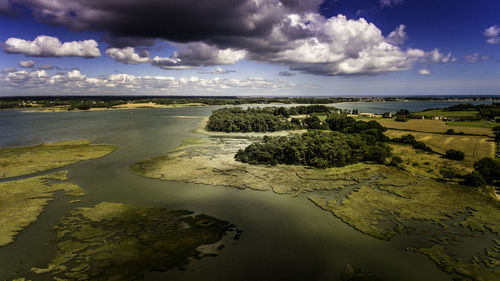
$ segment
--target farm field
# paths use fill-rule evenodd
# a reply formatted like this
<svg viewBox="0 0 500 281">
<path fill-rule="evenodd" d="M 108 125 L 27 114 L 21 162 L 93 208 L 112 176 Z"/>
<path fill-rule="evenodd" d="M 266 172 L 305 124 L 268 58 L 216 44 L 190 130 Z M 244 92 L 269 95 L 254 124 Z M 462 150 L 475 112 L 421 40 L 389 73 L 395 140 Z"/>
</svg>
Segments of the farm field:
<svg viewBox="0 0 500 281">
<path fill-rule="evenodd" d="M 478 111 L 444 111 L 441 109 L 433 109 L 435 110 L 431 110 L 413 113 L 415 115 L 430 117 L 440 116 L 449 117 L 473 117 L 478 115 Z"/>
<path fill-rule="evenodd" d="M 433 133 L 417 132 L 397 130 L 388 130 L 385 134 L 391 138 L 400 137 L 404 135 L 411 134 L 419 141 L 422 141 L 438 153 L 444 154 L 447 150 L 452 149 L 459 150 L 465 152 L 465 161 L 477 161 L 484 157 L 494 157 L 495 145 L 491 138 L 483 136 L 473 136 L 451 135 L 437 134 Z"/>
<path fill-rule="evenodd" d="M 463 176 L 474 171 L 470 161 L 456 161 L 450 160 L 438 154 L 421 150 L 413 149 L 411 145 L 401 144 L 391 144 L 394 154 L 400 157 L 403 161 L 401 164 L 405 170 L 413 174 L 435 179 L 442 179 L 443 177 L 449 180 L 458 176 Z"/>
<path fill-rule="evenodd" d="M 448 121 L 445 123 L 449 126 L 460 127 L 468 127 L 487 128 L 492 128 L 496 126 L 499 126 L 499 123 L 494 122 L 490 121 Z"/>
<path fill-rule="evenodd" d="M 439 120 L 433 120 L 411 119 L 406 122 L 398 122 L 393 119 L 371 118 L 359 118 L 357 119 L 362 120 L 369 121 L 374 120 L 378 122 L 385 127 L 392 129 L 413 131 L 422 132 L 439 133 L 443 133 L 450 129 L 454 129 L 456 133 L 462 132 L 466 134 L 472 134 L 493 136 L 493 132 L 490 128 L 470 127 L 457 126 L 453 125 L 454 126 L 447 125 L 445 121 Z"/>
</svg>

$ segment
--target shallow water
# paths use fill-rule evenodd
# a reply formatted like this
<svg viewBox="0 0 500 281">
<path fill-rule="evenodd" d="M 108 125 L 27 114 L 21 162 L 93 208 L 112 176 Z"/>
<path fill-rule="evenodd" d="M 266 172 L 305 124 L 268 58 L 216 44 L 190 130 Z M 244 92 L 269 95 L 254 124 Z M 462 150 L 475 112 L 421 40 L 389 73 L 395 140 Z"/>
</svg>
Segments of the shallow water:
<svg viewBox="0 0 500 281">
<path fill-rule="evenodd" d="M 405 235 L 390 242 L 378 240 L 358 232 L 327 212 L 321 210 L 307 200 L 307 194 L 295 197 L 265 192 L 156 180 L 134 175 L 127 170 L 130 165 L 145 158 L 161 154 L 178 146 L 183 138 L 200 136 L 191 132 L 197 125 L 199 118 L 179 118 L 175 116 L 208 116 L 215 107 L 193 108 L 145 109 L 113 111 L 43 113 L 25 113 L 15 110 L 0 111 L 0 146 L 21 146 L 68 139 L 89 139 L 96 143 L 107 143 L 120 146 L 119 150 L 105 157 L 75 164 L 67 167 L 70 181 L 79 185 L 89 194 L 79 203 L 70 205 L 61 193 L 57 196 L 60 200 L 52 201 L 38 220 L 20 233 L 15 242 L 0 249 L 0 280 L 9 280 L 18 273 L 22 275 L 32 266 L 45 266 L 55 252 L 53 226 L 59 218 L 76 206 L 92 206 L 103 201 L 162 207 L 173 209 L 186 209 L 207 214 L 231 222 L 244 231 L 239 240 L 226 239 L 226 247 L 216 256 L 194 261 L 183 271 L 176 270 L 146 273 L 143 280 L 337 280 L 347 263 L 371 272 L 387 281 L 397 281 L 452 280 L 452 276 L 442 272 L 427 257 L 403 250 Z"/>
</svg>

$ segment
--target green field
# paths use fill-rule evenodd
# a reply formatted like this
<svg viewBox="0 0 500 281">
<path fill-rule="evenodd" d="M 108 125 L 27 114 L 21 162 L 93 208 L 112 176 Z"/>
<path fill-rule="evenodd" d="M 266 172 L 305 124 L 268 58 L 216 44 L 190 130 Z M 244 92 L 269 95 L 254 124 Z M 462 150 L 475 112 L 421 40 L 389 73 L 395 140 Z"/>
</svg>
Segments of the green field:
<svg viewBox="0 0 500 281">
<path fill-rule="evenodd" d="M 478 135 L 484 135 L 493 136 L 493 132 L 491 128 L 479 127 L 465 127 L 461 126 L 449 125 L 445 122 L 441 120 L 415 119 L 411 119 L 406 122 L 398 122 L 393 119 L 381 118 L 356 118 L 359 120 L 370 121 L 375 120 L 383 126 L 390 129 L 404 130 L 420 132 L 439 133 L 445 133 L 447 130 L 452 129 L 457 133 L 462 132 L 465 134 Z"/>
<path fill-rule="evenodd" d="M 440 134 L 420 132 L 416 132 L 397 130 L 387 130 L 386 135 L 392 138 L 400 137 L 404 135 L 411 134 L 419 141 L 423 142 L 437 152 L 443 154 L 448 150 L 451 149 L 459 150 L 465 153 L 465 161 L 477 161 L 484 157 L 493 157 L 495 150 L 495 143 L 490 138 L 482 136 L 473 136 L 451 135 Z"/>
<path fill-rule="evenodd" d="M 415 115 L 430 117 L 444 116 L 445 117 L 474 117 L 478 115 L 478 111 L 444 111 L 441 109 L 433 109 L 435 110 L 431 110 L 413 113 Z"/>
<path fill-rule="evenodd" d="M 483 121 L 485 120 L 481 121 L 448 121 L 445 123 L 449 126 L 466 127 L 489 128 L 492 128 L 496 126 L 500 126 L 500 123 L 493 122 L 489 121 Z"/>
<path fill-rule="evenodd" d="M 92 145 L 89 140 L 75 140 L 73 141 L 62 141 L 58 142 L 41 144 L 36 146 L 4 148 L 0 148 L 0 168 L 1 166 L 0 178 L 6 178 L 24 175 L 57 168 L 85 160 L 101 157 L 112 152 L 118 148 L 114 146 L 106 145 Z"/>
</svg>

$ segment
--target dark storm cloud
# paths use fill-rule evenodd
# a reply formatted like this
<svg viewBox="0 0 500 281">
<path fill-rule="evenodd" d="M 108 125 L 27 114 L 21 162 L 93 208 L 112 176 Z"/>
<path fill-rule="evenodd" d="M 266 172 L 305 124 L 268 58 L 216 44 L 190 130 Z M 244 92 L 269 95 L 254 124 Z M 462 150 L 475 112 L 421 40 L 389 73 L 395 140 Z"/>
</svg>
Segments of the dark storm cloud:
<svg viewBox="0 0 500 281">
<path fill-rule="evenodd" d="M 134 37 L 120 36 L 115 36 L 113 37 L 108 34 L 106 34 L 102 39 L 107 42 L 110 46 L 118 48 L 123 48 L 133 46 L 135 46 L 152 47 L 155 43 L 158 40 L 154 38 Z"/>
<path fill-rule="evenodd" d="M 315 1 L 306 1 L 304 5 L 297 1 L 286 1 L 283 6 L 278 0 L 272 1 L 264 1 L 266 5 L 258 5 L 252 0 L 212 0 L 208 1 L 190 0 L 177 1 L 173 0 L 162 1 L 156 0 L 133 1 L 129 0 L 79 0 L 75 1 L 57 0 L 53 1 L 35 0 L 19 0 L 15 1 L 30 8 L 38 19 L 54 24 L 61 24 L 79 30 L 93 30 L 109 32 L 111 38 L 161 38 L 178 42 L 205 41 L 223 37 L 244 36 L 254 37 L 266 35 L 275 23 L 280 20 L 282 14 L 287 10 L 294 10 L 312 7 Z"/>
</svg>

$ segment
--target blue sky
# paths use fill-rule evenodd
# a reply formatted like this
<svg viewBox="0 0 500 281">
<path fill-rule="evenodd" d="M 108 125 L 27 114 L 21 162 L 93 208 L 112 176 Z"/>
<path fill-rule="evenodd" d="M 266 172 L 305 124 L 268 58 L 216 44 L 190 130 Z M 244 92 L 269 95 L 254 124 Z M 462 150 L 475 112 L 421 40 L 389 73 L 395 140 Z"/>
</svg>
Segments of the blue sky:
<svg viewBox="0 0 500 281">
<path fill-rule="evenodd" d="M 488 0 L 481 1 L 339 0 L 334 1 L 302 0 L 216 0 L 202 8 L 197 1 L 166 1 L 154 0 L 121 2 L 114 0 L 40 1 L 0 0 L 0 39 L 2 50 L 0 54 L 0 96 L 24 95 L 113 94 L 176 95 L 342 95 L 500 95 L 500 1 Z"/>
</svg>

